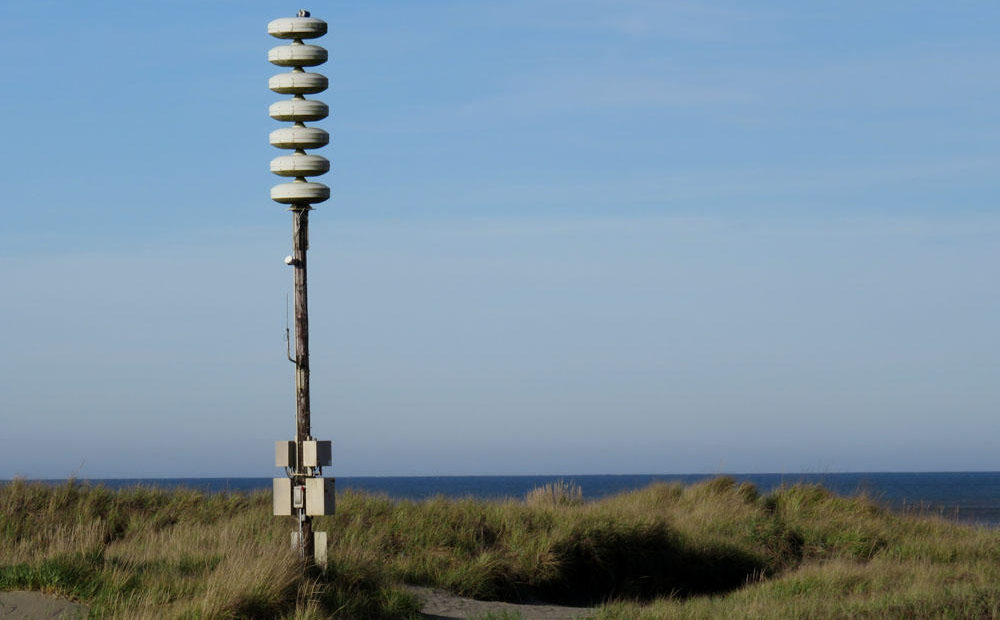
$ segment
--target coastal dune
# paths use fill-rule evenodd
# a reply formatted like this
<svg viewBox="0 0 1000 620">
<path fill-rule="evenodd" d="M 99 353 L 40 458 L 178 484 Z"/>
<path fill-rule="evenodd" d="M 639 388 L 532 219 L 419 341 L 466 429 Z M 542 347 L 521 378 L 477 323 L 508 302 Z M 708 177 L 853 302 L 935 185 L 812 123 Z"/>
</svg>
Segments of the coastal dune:
<svg viewBox="0 0 1000 620">
<path fill-rule="evenodd" d="M 287 544 L 291 520 L 272 517 L 267 493 L 206 493 L 192 490 L 137 487 L 116 490 L 72 481 L 58 485 L 18 481 L 0 484 L 0 588 L 7 600 L 26 601 L 24 591 L 51 593 L 85 607 L 64 608 L 104 618 L 334 618 L 395 620 L 433 618 L 552 620 L 585 617 L 595 620 L 756 616 L 767 618 L 910 617 L 1000 617 L 1000 532 L 993 528 L 958 523 L 933 515 L 899 514 L 865 496 L 841 497 L 817 485 L 793 485 L 762 493 L 753 485 L 722 476 L 695 484 L 662 483 L 588 502 L 573 483 L 552 483 L 520 497 L 493 501 L 436 497 L 416 502 L 349 490 L 338 495 L 338 514 L 316 519 L 316 527 L 330 534 L 329 566 L 304 568 Z M 33 596 L 38 605 L 67 603 Z"/>
</svg>

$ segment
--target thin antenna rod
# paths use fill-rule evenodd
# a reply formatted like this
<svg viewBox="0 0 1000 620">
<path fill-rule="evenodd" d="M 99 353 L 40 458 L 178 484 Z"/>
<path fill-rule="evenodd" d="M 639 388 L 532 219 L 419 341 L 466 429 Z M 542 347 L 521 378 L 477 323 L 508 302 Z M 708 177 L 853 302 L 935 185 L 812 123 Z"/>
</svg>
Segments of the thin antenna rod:
<svg viewBox="0 0 1000 620">
<path fill-rule="evenodd" d="M 286 323 L 285 330 L 286 352 L 287 360 L 293 363 L 297 363 L 295 358 L 292 357 L 291 350 L 289 320 L 289 315 L 290 311 L 289 306 L 289 294 L 286 292 Z"/>
</svg>

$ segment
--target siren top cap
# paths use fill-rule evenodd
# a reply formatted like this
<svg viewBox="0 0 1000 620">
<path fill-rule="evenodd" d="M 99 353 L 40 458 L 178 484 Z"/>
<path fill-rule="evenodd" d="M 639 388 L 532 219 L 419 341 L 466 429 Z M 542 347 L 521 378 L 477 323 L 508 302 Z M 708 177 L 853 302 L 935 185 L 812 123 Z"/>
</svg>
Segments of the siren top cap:
<svg viewBox="0 0 1000 620">
<path fill-rule="evenodd" d="M 327 23 L 320 19 L 309 17 L 288 17 L 274 20 L 268 24 L 268 33 L 275 37 L 283 39 L 308 39 L 320 37 L 327 33 Z"/>
</svg>

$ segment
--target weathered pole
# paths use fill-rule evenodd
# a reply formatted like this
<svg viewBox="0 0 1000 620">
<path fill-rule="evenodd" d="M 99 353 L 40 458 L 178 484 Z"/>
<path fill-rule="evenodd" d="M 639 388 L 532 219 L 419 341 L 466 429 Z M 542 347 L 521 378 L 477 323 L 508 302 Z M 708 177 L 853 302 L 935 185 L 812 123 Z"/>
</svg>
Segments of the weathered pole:
<svg viewBox="0 0 1000 620">
<path fill-rule="evenodd" d="M 308 218 L 311 208 L 307 205 L 296 205 L 291 208 L 293 219 L 294 314 L 295 347 L 296 411 L 296 446 L 302 446 L 303 442 L 311 439 L 309 364 L 308 300 L 307 281 Z M 312 519 L 302 508 L 299 515 L 300 525 L 299 545 L 301 557 L 311 563 L 315 561 L 315 553 L 312 529 Z M 303 461 L 303 449 L 297 451 L 297 472 L 301 473 L 306 471 Z M 295 483 L 299 485 L 304 484 L 304 480 L 296 479 Z"/>
</svg>

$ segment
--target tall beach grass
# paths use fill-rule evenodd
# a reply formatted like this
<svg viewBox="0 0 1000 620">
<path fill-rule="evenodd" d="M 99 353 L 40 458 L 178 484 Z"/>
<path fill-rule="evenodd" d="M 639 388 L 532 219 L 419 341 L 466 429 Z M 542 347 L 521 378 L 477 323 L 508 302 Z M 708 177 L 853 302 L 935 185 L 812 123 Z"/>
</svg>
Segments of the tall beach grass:
<svg viewBox="0 0 1000 620">
<path fill-rule="evenodd" d="M 690 486 L 661 483 L 594 502 L 584 502 L 578 487 L 561 482 L 506 501 L 453 500 L 441 497 L 415 502 L 350 491 L 338 495 L 338 515 L 316 519 L 316 528 L 330 533 L 330 564 L 326 570 L 303 567 L 288 547 L 292 519 L 271 517 L 269 493 L 222 493 L 136 488 L 115 491 L 74 482 L 56 485 L 15 481 L 0 486 L 0 590 L 31 589 L 61 594 L 88 604 L 94 618 L 418 618 L 419 601 L 399 587 L 402 583 L 431 586 L 474 598 L 596 606 L 598 619 L 757 617 L 765 618 L 1000 617 L 1000 534 L 993 529 L 953 523 L 934 516 L 898 515 L 863 497 L 843 498 L 816 486 L 789 486 L 761 496 L 752 485 L 719 478 Z"/>
</svg>

